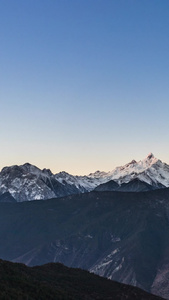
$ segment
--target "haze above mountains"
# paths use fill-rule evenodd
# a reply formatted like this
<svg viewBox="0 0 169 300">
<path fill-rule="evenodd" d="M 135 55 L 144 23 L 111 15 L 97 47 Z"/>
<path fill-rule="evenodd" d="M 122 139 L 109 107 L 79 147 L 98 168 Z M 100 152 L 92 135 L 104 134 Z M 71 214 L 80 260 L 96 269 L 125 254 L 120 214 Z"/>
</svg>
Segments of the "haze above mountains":
<svg viewBox="0 0 169 300">
<path fill-rule="evenodd" d="M 18 202 L 36 200 L 43 200 L 58 197 L 62 197 L 67 195 L 80 193 L 89 192 L 95 189 L 99 191 L 124 191 L 129 192 L 133 191 L 137 192 L 169 187 L 169 165 L 154 157 L 154 156 L 151 152 L 146 158 L 137 162 L 133 160 L 125 165 L 116 168 L 112 171 L 108 172 L 103 172 L 97 171 L 85 176 L 74 176 L 65 172 L 54 174 L 48 169 L 44 169 L 42 170 L 35 166 L 28 163 L 18 166 L 16 165 L 8 167 L 4 167 L 0 173 L 0 201 L 16 201 Z"/>
</svg>

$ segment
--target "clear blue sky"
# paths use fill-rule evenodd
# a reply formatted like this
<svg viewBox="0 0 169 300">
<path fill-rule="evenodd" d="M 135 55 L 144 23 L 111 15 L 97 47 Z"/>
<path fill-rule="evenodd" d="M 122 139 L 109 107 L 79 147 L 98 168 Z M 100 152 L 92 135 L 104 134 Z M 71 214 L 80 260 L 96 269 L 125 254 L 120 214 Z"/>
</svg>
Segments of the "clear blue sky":
<svg viewBox="0 0 169 300">
<path fill-rule="evenodd" d="M 55 173 L 64 170 L 74 174 L 87 174 L 98 169 L 108 171 L 133 159 L 139 160 L 144 158 L 151 151 L 156 156 L 169 164 L 169 23 L 169 0 L 35 0 L 0 0 L 0 142 L 0 167 L 28 162 L 36 165 L 41 168 L 48 167 Z"/>
</svg>

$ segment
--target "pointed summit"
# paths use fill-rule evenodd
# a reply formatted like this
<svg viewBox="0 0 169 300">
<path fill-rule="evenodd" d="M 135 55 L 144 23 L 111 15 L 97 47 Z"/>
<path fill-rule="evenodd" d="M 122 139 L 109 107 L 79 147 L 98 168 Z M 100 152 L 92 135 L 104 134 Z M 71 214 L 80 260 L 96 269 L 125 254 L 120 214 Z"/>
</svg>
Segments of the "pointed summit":
<svg viewBox="0 0 169 300">
<path fill-rule="evenodd" d="M 151 159 L 155 157 L 154 156 L 153 153 L 149 153 L 147 157 L 147 159 Z"/>
</svg>

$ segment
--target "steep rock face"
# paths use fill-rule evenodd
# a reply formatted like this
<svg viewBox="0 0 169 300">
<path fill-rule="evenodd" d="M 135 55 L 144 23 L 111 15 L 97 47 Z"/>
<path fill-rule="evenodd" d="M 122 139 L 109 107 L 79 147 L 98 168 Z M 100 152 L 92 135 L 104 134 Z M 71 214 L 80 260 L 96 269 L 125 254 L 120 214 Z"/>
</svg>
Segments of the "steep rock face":
<svg viewBox="0 0 169 300">
<path fill-rule="evenodd" d="M 0 190 L 1 194 L 2 194 L 8 191 L 16 200 L 20 202 L 20 201 L 33 200 L 33 199 L 38 200 L 47 198 L 51 198 L 55 196 L 55 193 L 47 186 L 45 182 L 47 178 L 47 176 L 42 174 L 44 173 L 41 170 L 36 167 L 29 164 L 26 164 L 22 166 L 15 166 L 7 167 L 3 168 L 0 174 Z"/>
<path fill-rule="evenodd" d="M 0 193 L 1 195 L 7 192 L 9 192 L 18 202 L 36 200 L 42 200 L 51 198 L 55 197 L 59 197 L 79 192 L 79 190 L 74 186 L 67 184 L 66 182 L 62 184 L 54 178 L 54 176 L 51 171 L 46 169 L 42 170 L 28 163 L 20 166 L 14 165 L 16 166 L 7 167 L 3 168 L 0 174 Z"/>
<path fill-rule="evenodd" d="M 64 184 L 68 184 L 73 187 L 74 187 L 80 191 L 78 192 L 86 192 L 92 190 L 93 188 L 92 184 L 90 183 L 90 179 L 86 176 L 75 176 L 71 175 L 68 173 L 64 171 L 54 175 L 54 178 L 59 182 L 64 185 Z"/>
<path fill-rule="evenodd" d="M 25 263 L 30 266 L 43 264 L 49 262 L 60 262 L 71 267 L 80 267 L 113 280 L 137 286 L 169 299 L 167 295 L 169 284 L 167 280 L 163 281 L 162 278 L 168 271 L 164 267 L 168 265 L 169 233 L 169 189 L 163 189 L 146 192 L 137 193 L 101 192 L 94 192 L 76 195 L 44 201 L 38 201 L 18 203 L 0 203 L 0 240 L 3 241 L 0 245 L 0 257 L 4 259 Z"/>
</svg>

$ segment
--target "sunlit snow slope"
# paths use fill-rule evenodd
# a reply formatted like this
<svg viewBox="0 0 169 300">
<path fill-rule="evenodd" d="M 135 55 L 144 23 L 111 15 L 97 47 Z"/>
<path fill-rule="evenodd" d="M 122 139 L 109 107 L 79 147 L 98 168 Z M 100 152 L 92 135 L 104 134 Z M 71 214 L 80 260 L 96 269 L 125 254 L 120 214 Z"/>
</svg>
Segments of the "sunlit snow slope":
<svg viewBox="0 0 169 300">
<path fill-rule="evenodd" d="M 148 187 L 157 188 L 169 187 L 169 166 L 158 159 L 157 160 L 151 152 L 145 159 L 138 162 L 134 160 L 123 166 L 115 168 L 113 171 L 107 172 L 103 172 L 97 171 L 86 176 L 74 176 L 65 172 L 54 174 L 48 169 L 44 169 L 42 170 L 28 163 L 20 166 L 15 165 L 13 166 L 3 168 L 0 174 L 0 196 L 7 192 L 8 192 L 18 201 L 26 201 L 46 199 L 80 193 L 92 191 L 97 187 L 111 181 L 117 186 L 114 190 L 127 191 L 137 191 L 135 186 L 143 186 L 143 183 L 147 183 L 141 188 L 145 190 L 151 189 Z M 132 182 L 132 188 L 128 185 L 124 185 Z M 133 181 L 137 179 L 137 182 Z"/>
</svg>

